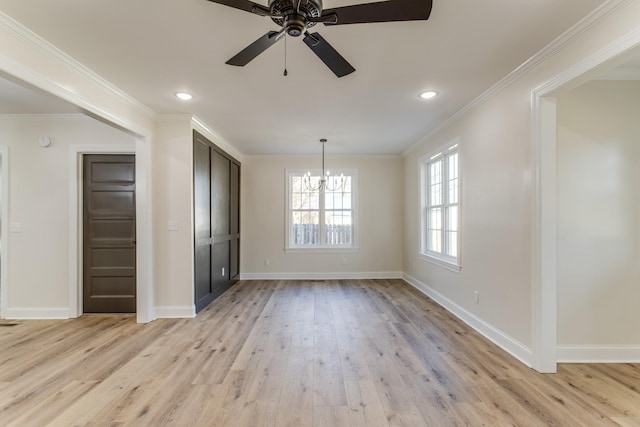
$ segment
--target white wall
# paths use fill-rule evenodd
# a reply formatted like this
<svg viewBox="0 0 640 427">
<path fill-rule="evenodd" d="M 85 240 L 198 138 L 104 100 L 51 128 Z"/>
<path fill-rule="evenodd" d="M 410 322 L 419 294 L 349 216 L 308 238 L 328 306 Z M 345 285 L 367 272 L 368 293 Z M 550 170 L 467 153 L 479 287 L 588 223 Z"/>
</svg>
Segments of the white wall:
<svg viewBox="0 0 640 427">
<path fill-rule="evenodd" d="M 156 313 L 159 317 L 190 316 L 194 315 L 193 274 L 193 238 L 191 185 L 192 181 L 192 149 L 191 116 L 161 118 L 156 128 L 156 136 L 153 147 L 153 179 L 154 253 L 154 275 L 155 279 L 154 290 Z M 168 220 L 178 221 L 178 231 L 168 231 Z"/>
<path fill-rule="evenodd" d="M 197 130 L 215 144 L 242 162 L 243 158 L 241 154 L 191 115 L 163 115 L 158 118 L 152 153 L 153 169 L 154 260 L 154 282 L 155 313 L 157 317 L 188 317 L 195 316 L 193 271 L 194 263 L 193 252 L 194 248 L 193 199 L 193 129 Z M 168 231 L 169 220 L 178 222 L 178 230 Z"/>
<path fill-rule="evenodd" d="M 402 268 L 403 181 L 401 156 L 364 156 L 326 157 L 327 169 L 358 169 L 359 252 L 322 254 L 284 253 L 286 212 L 285 169 L 319 169 L 321 160 L 320 155 L 306 157 L 288 156 L 246 156 L 242 165 L 241 198 L 241 269 L 243 278 L 325 277 L 371 277 L 398 276 Z M 264 258 L 270 259 L 270 265 L 264 265 Z M 341 265 L 344 257 L 347 265 Z"/>
<path fill-rule="evenodd" d="M 557 153 L 558 295 L 558 346 L 593 346 L 640 345 L 640 241 L 640 81 L 592 81 L 557 98 L 558 119 Z"/>
<path fill-rule="evenodd" d="M 527 129 L 528 116 L 526 100 L 506 101 L 506 90 L 501 97 L 496 97 L 468 114 L 457 124 L 441 132 L 405 158 L 405 254 L 404 269 L 409 275 L 461 308 L 482 319 L 520 343 L 530 342 L 530 321 L 531 313 L 529 287 L 530 229 L 530 204 L 526 171 L 529 167 L 528 140 L 521 129 Z M 459 142 L 462 196 L 461 201 L 461 271 L 457 273 L 418 258 L 420 247 L 420 196 L 418 160 L 458 138 Z M 477 305 L 473 299 L 475 290 L 479 292 L 481 302 Z M 511 106 L 505 108 L 505 101 Z"/>
<path fill-rule="evenodd" d="M 535 177 L 533 168 L 531 95 L 534 90 L 600 51 L 604 51 L 610 44 L 639 29 L 640 0 L 629 0 L 560 49 L 549 51 L 542 57 L 519 70 L 509 82 L 484 96 L 479 101 L 407 152 L 404 157 L 405 191 L 404 270 L 413 284 L 438 298 L 441 302 L 526 363 L 532 364 L 533 331 L 532 288 L 533 209 Z M 457 274 L 418 259 L 420 224 L 419 218 L 418 159 L 455 138 L 460 138 L 462 177 L 462 272 Z M 480 291 L 480 304 L 473 303 L 473 290 Z"/>
<path fill-rule="evenodd" d="M 7 250 L 8 258 L 8 274 L 6 288 L 7 317 L 68 317 L 70 304 L 69 297 L 69 184 L 70 178 L 69 145 L 135 145 L 135 139 L 131 136 L 90 118 L 78 116 L 63 117 L 59 116 L 15 119 L 6 117 L 0 118 L 0 145 L 9 146 L 9 218 L 1 219 L 10 223 L 21 223 L 21 233 L 9 233 Z M 38 138 L 43 135 L 50 136 L 54 144 L 48 148 L 41 148 L 38 144 Z M 3 167 L 8 166 L 3 158 Z"/>
<path fill-rule="evenodd" d="M 0 12 L 0 73 L 22 80 L 27 84 L 43 90 L 72 103 L 103 121 L 141 136 L 136 142 L 136 173 L 138 229 L 137 234 L 137 252 L 138 321 L 147 322 L 153 319 L 153 260 L 151 254 L 153 247 L 151 201 L 151 168 L 150 153 L 153 134 L 155 113 L 115 87 L 18 23 Z M 38 317 L 43 313 L 33 313 L 32 317 Z"/>
</svg>

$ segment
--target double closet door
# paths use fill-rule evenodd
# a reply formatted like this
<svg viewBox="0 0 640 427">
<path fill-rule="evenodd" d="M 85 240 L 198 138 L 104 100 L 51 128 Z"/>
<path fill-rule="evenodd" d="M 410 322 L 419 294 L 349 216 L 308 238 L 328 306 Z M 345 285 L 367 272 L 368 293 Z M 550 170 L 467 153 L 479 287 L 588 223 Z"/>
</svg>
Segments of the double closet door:
<svg viewBox="0 0 640 427">
<path fill-rule="evenodd" d="M 225 291 L 239 279 L 240 227 L 239 217 L 240 189 L 240 163 L 200 134 L 194 131 L 194 214 L 195 234 L 194 238 L 195 250 L 195 301 L 196 311 L 200 311 Z"/>
</svg>

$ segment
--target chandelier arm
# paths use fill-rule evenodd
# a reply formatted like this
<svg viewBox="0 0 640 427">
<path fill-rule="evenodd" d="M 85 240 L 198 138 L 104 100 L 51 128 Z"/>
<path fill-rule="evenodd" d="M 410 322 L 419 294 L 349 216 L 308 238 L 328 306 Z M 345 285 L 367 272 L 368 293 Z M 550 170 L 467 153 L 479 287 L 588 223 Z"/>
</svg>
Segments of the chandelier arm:
<svg viewBox="0 0 640 427">
<path fill-rule="evenodd" d="M 322 179 L 321 179 L 317 188 L 310 185 L 310 177 L 306 175 L 303 181 L 305 186 L 307 190 L 313 192 L 317 192 L 321 190 L 326 180 Z"/>
<path fill-rule="evenodd" d="M 322 145 L 322 170 L 319 183 L 317 188 L 310 186 L 310 174 L 304 174 L 304 184 L 307 190 L 312 191 L 318 191 L 318 192 L 324 188 L 326 192 L 327 191 L 335 192 L 342 189 L 344 193 L 344 177 L 342 174 L 340 177 L 340 184 L 332 188 L 328 183 L 328 179 L 331 178 L 325 171 L 325 147 L 326 139 L 322 138 L 320 141 Z M 335 178 L 334 181 L 335 184 Z"/>
<path fill-rule="evenodd" d="M 342 190 L 343 193 L 344 191 L 344 176 L 341 176 L 340 179 L 340 183 L 333 188 L 332 188 L 327 184 L 329 183 L 325 183 L 325 187 L 324 185 L 326 191 L 335 192 Z"/>
</svg>

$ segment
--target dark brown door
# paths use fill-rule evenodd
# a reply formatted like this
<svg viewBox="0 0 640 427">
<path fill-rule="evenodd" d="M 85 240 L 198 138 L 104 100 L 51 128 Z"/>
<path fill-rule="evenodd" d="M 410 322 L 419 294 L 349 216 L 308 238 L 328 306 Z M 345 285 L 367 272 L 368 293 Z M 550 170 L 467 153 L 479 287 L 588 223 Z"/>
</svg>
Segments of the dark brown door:
<svg viewBox="0 0 640 427">
<path fill-rule="evenodd" d="M 196 311 L 200 311 L 239 279 L 239 261 L 240 239 L 239 218 L 240 164 L 201 135 L 196 132 L 194 136 L 194 197 L 195 229 L 195 299 Z"/>
<path fill-rule="evenodd" d="M 194 144 L 194 180 L 195 248 L 195 303 L 197 312 L 214 300 L 212 285 L 212 265 L 211 192 L 211 168 L 210 149 L 208 145 L 197 140 Z"/>
<path fill-rule="evenodd" d="M 134 313 L 136 309 L 136 272 L 135 155 L 84 155 L 83 202 L 83 313 Z"/>
</svg>

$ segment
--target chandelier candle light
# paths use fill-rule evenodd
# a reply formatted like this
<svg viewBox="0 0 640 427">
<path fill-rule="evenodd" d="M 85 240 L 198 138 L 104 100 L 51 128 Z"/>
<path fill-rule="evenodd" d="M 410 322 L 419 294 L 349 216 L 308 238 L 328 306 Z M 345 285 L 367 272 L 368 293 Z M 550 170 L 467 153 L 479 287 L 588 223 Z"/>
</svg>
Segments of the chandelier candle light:
<svg viewBox="0 0 640 427">
<path fill-rule="evenodd" d="M 330 192 L 338 191 L 342 189 L 344 184 L 344 176 L 342 173 L 339 178 L 339 185 L 335 184 L 338 177 L 330 177 L 330 171 L 327 170 L 325 174 L 325 144 L 328 140 L 323 138 L 320 141 L 322 145 L 322 173 L 321 177 L 317 186 L 313 186 L 311 183 L 311 173 L 307 172 L 304 176 L 304 183 L 306 188 L 310 191 L 319 191 L 323 189 L 326 191 L 332 191 Z M 333 181 L 333 186 L 329 186 L 328 180 Z"/>
</svg>

